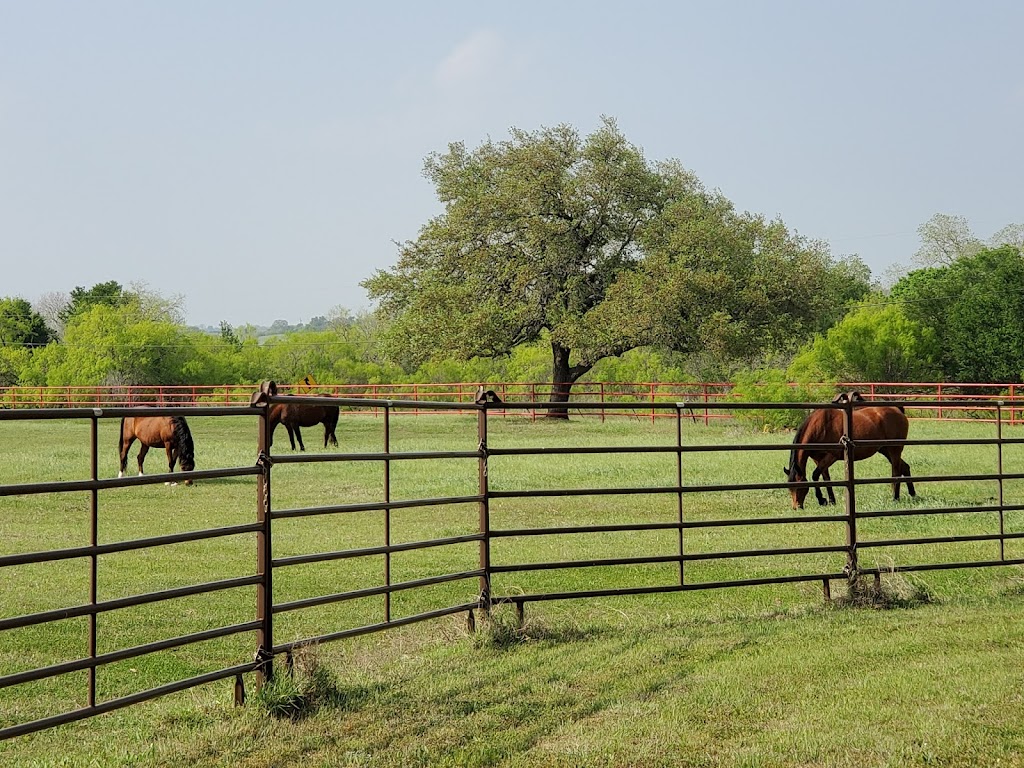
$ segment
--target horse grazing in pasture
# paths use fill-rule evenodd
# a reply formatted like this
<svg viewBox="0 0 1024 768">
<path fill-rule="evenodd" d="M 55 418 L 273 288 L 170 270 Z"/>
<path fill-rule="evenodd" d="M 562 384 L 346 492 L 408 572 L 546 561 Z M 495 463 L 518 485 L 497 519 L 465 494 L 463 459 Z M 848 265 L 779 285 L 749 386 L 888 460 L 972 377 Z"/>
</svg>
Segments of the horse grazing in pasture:
<svg viewBox="0 0 1024 768">
<path fill-rule="evenodd" d="M 137 458 L 139 475 L 144 475 L 143 467 L 145 457 L 150 447 L 164 447 L 166 452 L 169 472 L 173 472 L 176 463 L 180 461 L 180 470 L 188 472 L 194 470 L 194 443 L 189 427 L 184 417 L 173 416 L 137 416 L 122 418 L 118 442 L 120 469 L 118 477 L 123 477 L 126 468 L 129 450 L 133 442 L 138 439 L 141 445 Z M 192 485 L 192 479 L 185 479 L 185 485 Z"/>
<path fill-rule="evenodd" d="M 311 427 L 319 423 L 324 424 L 324 447 L 326 448 L 329 441 L 334 446 L 338 445 L 335 431 L 339 416 L 339 405 L 318 405 L 295 403 L 277 403 L 272 406 L 269 413 L 270 431 L 270 442 L 272 446 L 273 434 L 278 424 L 284 424 L 288 434 L 292 451 L 296 448 L 296 437 L 301 450 L 305 451 L 300 429 L 302 427 Z M 322 395 L 328 397 L 332 395 Z"/>
<path fill-rule="evenodd" d="M 852 415 L 852 432 L 850 436 L 854 442 L 853 460 L 858 461 L 879 453 L 889 460 L 892 469 L 894 501 L 899 499 L 901 476 L 911 496 L 916 496 L 909 465 L 902 459 L 903 445 L 880 446 L 858 446 L 857 440 L 906 440 L 909 423 L 902 407 L 879 405 L 855 405 Z M 798 429 L 793 442 L 789 466 L 783 469 L 790 484 L 807 482 L 806 467 L 808 459 L 814 460 L 816 466 L 812 476 L 812 482 L 830 482 L 829 466 L 843 459 L 843 450 L 836 448 L 803 448 L 804 444 L 827 443 L 839 443 L 844 435 L 844 412 L 836 409 L 815 409 Z M 808 487 L 790 488 L 793 509 L 803 509 Z M 832 402 L 868 403 L 858 391 L 837 394 Z M 819 505 L 827 504 L 819 485 L 814 488 Z M 836 500 L 832 487 L 827 486 L 828 504 L 835 504 Z"/>
</svg>

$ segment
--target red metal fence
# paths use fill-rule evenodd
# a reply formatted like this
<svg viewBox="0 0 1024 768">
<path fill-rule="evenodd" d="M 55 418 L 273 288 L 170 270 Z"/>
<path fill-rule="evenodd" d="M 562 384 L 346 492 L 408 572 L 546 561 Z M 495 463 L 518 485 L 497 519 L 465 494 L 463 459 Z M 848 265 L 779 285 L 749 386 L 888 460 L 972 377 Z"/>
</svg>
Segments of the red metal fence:
<svg viewBox="0 0 1024 768">
<path fill-rule="evenodd" d="M 90 493 L 90 544 L 80 547 L 0 555 L 0 585 L 4 568 L 78 558 L 88 561 L 90 575 L 89 602 L 36 613 L 0 618 L 0 633 L 84 616 L 89 622 L 88 654 L 80 658 L 0 676 L 0 688 L 19 686 L 77 672 L 87 673 L 87 706 L 44 719 L 0 726 L 0 740 L 99 714 L 212 681 L 235 677 L 236 697 L 241 698 L 243 674 L 254 672 L 264 679 L 273 673 L 275 658 L 307 645 L 378 631 L 450 614 L 489 610 L 498 603 L 513 603 L 520 614 L 527 602 L 600 596 L 663 593 L 776 583 L 821 582 L 827 596 L 831 580 L 881 572 L 859 565 L 859 549 L 944 544 L 992 544 L 995 548 L 987 557 L 941 562 L 904 563 L 889 572 L 1024 564 L 1024 558 L 1007 557 L 1006 542 L 1024 538 L 1024 532 L 1006 525 L 1006 513 L 1024 510 L 1024 504 L 1005 503 L 1003 481 L 1024 479 L 1024 471 L 1004 466 L 1004 446 L 1024 443 L 1024 437 L 1004 436 L 1005 405 L 992 403 L 993 437 L 949 440 L 864 441 L 848 433 L 840 443 L 816 446 L 845 452 L 846 479 L 823 484 L 845 489 L 841 513 L 774 516 L 744 513 L 725 519 L 704 519 L 684 514 L 684 499 L 698 494 L 789 488 L 787 483 L 718 483 L 684 473 L 684 457 L 714 451 L 790 451 L 790 443 L 715 445 L 684 441 L 684 424 L 693 427 L 686 403 L 655 402 L 645 405 L 676 422 L 673 444 L 569 447 L 504 447 L 490 437 L 489 422 L 497 414 L 536 412 L 558 404 L 539 402 L 486 403 L 335 399 L 325 402 L 382 414 L 383 438 L 380 452 L 345 453 L 271 454 L 268 411 L 273 402 L 326 403 L 315 396 L 283 397 L 267 389 L 253 406 L 164 407 L 157 414 L 257 418 L 260 423 L 256 465 L 180 473 L 178 479 L 256 477 L 253 523 L 100 545 L 97 534 L 101 493 L 165 481 L 167 474 L 127 478 L 98 478 L 97 426 L 100 420 L 137 414 L 133 409 L 0 409 L 0 424 L 28 420 L 85 419 L 90 422 L 91 477 L 68 481 L 0 486 L 0 497 L 84 492 Z M 913 482 L 986 481 L 998 485 L 998 493 L 976 506 L 904 507 L 888 510 L 857 510 L 857 488 L 891 482 L 890 478 L 855 478 L 853 445 L 930 445 L 995 446 L 997 465 L 984 474 L 915 476 Z M 117 553 L 234 535 L 251 535 L 256 555 L 256 572 L 222 580 L 110 600 L 98 600 L 97 575 L 104 559 Z M 256 610 L 252 620 L 103 653 L 98 652 L 101 615 L 148 603 L 242 588 L 256 588 Z M 111 700 L 98 700 L 95 678 L 106 664 L 238 633 L 251 633 L 256 658 Z M 496 491 L 497 457 L 546 456 L 554 466 L 565 457 L 599 454 L 673 456 L 672 474 L 642 487 L 538 487 L 522 477 Z M 567 497 L 592 498 L 610 496 L 654 495 L 668 498 L 675 507 L 674 520 L 515 528 L 493 526 L 492 505 L 511 499 Z M 279 509 L 273 504 L 272 481 L 273 466 L 303 463 L 371 463 L 384 469 L 379 499 L 354 504 L 342 498 L 325 506 Z M 496 556 L 496 542 L 598 533 L 632 535 L 653 531 L 670 533 L 671 547 L 641 556 L 523 562 Z M 287 519 L 351 515 L 358 512 L 383 513 L 382 541 L 372 546 L 277 556 L 272 546 L 273 529 Z M 389 427 L 393 414 L 418 410 L 476 412 L 471 451 L 393 451 Z M 274 576 L 296 566 L 367 558 L 382 561 L 380 584 L 283 602 L 275 599 Z M 768 547 L 741 551 L 692 551 L 686 542 L 693 533 L 735 526 L 780 526 L 834 525 L 842 534 L 809 546 Z M 494 588 L 501 575 L 583 568 L 647 567 L 669 565 L 668 579 L 642 586 L 630 584 L 564 591 L 556 578 L 534 591 L 502 594 Z M 478 485 L 470 494 L 441 498 L 394 498 L 390 469 L 395 462 L 432 462 L 443 458 L 475 463 Z M 324 626 L 317 635 L 283 642 L 275 636 L 275 620 L 284 614 L 365 598 L 381 600 L 379 621 L 355 626 Z M 392 543 L 391 515 L 404 509 L 474 504 L 479 518 L 475 530 L 433 539 Z M 858 521 L 882 517 L 991 515 L 992 529 L 983 533 L 919 536 L 872 540 L 858 532 Z M 412 550 L 444 551 L 468 543 L 478 550 L 478 567 L 445 571 L 402 581 L 392 579 L 391 558 Z M 691 575 L 690 567 L 708 561 L 836 557 L 833 565 L 823 569 L 816 558 L 805 568 L 783 575 L 749 575 L 708 581 Z M 442 607 L 407 615 L 393 614 L 392 595 L 435 585 L 465 583 L 464 597 Z M 708 411 L 810 407 L 842 409 L 849 426 L 853 404 L 726 404 L 707 401 Z M 971 409 L 978 404 L 974 400 L 914 401 L 919 408 Z M 605 401 L 573 404 L 583 411 L 630 411 L 634 404 Z"/>
<path fill-rule="evenodd" d="M 9 387 L 0 389 L 0 408 L 99 407 L 231 406 L 247 404 L 258 385 L 234 385 Z M 810 385 L 843 390 L 857 389 L 871 400 L 896 400 L 906 403 L 911 415 L 946 420 L 993 420 L 997 403 L 1004 405 L 1006 422 L 1014 424 L 1024 418 L 1024 385 L 1016 384 L 869 382 L 843 382 L 832 385 Z M 577 382 L 572 388 L 571 403 L 574 409 L 579 402 L 598 405 L 579 412 L 604 418 L 610 415 L 645 415 L 655 418 L 667 415 L 660 406 L 684 401 L 691 413 L 699 413 L 705 423 L 718 418 L 731 418 L 731 411 L 716 406 L 739 401 L 732 382 Z M 536 403 L 552 399 L 552 383 L 476 382 L 448 383 L 364 384 L 278 385 L 282 394 L 330 394 L 340 397 L 420 403 L 472 403 L 479 386 L 494 390 L 503 401 L 511 403 Z M 380 412 L 380 408 L 362 403 L 347 407 L 346 412 Z M 408 414 L 436 413 L 435 409 L 413 407 Z M 601 407 L 612 403 L 631 403 L 628 409 Z"/>
</svg>

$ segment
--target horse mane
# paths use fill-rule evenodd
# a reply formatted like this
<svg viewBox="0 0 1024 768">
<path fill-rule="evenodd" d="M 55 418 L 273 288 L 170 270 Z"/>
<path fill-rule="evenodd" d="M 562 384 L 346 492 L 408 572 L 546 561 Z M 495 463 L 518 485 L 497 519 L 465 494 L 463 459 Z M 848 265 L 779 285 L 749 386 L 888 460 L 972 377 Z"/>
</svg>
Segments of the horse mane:
<svg viewBox="0 0 1024 768">
<path fill-rule="evenodd" d="M 176 416 L 170 418 L 173 426 L 173 434 L 177 449 L 182 469 L 194 469 L 195 464 L 194 459 L 194 445 L 192 436 L 187 423 L 184 417 Z"/>
</svg>

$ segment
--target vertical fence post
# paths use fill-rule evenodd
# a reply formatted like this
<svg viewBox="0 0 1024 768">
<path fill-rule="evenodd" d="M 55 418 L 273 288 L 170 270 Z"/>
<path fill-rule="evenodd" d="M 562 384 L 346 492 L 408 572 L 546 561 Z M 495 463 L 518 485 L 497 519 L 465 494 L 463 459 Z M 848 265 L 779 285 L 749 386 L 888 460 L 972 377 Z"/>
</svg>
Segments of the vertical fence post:
<svg viewBox="0 0 1024 768">
<path fill-rule="evenodd" d="M 846 476 L 845 511 L 847 522 L 847 562 L 845 570 L 851 583 L 855 583 L 858 576 L 857 536 L 856 523 L 855 480 L 854 470 L 855 462 L 855 436 L 853 432 L 853 401 L 847 401 L 843 407 L 844 432 L 843 439 Z"/>
<path fill-rule="evenodd" d="M 605 402 L 605 386 L 604 382 L 600 382 L 599 386 L 600 400 L 601 404 L 600 417 L 601 423 L 605 423 L 605 410 L 604 406 Z"/>
<path fill-rule="evenodd" d="M 998 401 L 996 413 L 997 425 L 997 451 L 998 473 L 998 494 L 999 516 L 999 554 L 1000 560 L 1005 560 L 1005 525 L 1004 502 L 1004 482 L 1003 473 L 1004 469 L 1003 456 L 1002 411 L 1003 401 Z"/>
<path fill-rule="evenodd" d="M 390 506 L 391 500 L 391 459 L 384 459 L 384 499 L 385 503 L 384 516 L 384 537 L 386 550 L 384 560 L 384 569 L 385 585 L 389 588 L 384 594 L 385 602 L 385 623 L 391 623 L 391 554 L 390 550 L 391 544 L 391 510 Z M 390 406 L 385 405 L 384 410 L 384 454 L 390 454 Z"/>
<path fill-rule="evenodd" d="M 260 405 L 258 444 L 258 463 L 262 471 L 257 476 L 257 521 L 261 526 L 257 534 L 257 573 L 260 579 L 257 585 L 257 620 L 261 623 L 257 633 L 256 661 L 261 664 L 257 669 L 257 688 L 270 681 L 273 675 L 273 625 L 271 491 L 271 476 L 269 404 Z"/>
<path fill-rule="evenodd" d="M 94 550 L 90 557 L 90 604 L 93 609 L 89 615 L 89 656 L 93 663 L 89 668 L 88 685 L 88 707 L 96 707 L 96 671 L 95 660 L 98 648 L 97 635 L 97 616 L 95 609 L 98 598 L 98 556 Z M 97 408 L 91 420 L 91 480 L 98 481 L 98 418 L 101 410 Z M 98 489 L 92 488 L 90 495 L 90 546 L 94 548 L 98 546 Z"/>
<path fill-rule="evenodd" d="M 478 486 L 480 498 L 479 505 L 479 530 L 482 538 L 479 544 L 479 566 L 482 572 L 479 581 L 479 610 L 484 617 L 489 616 L 491 611 L 490 554 L 489 486 L 488 471 L 488 402 L 478 404 Z"/>
<path fill-rule="evenodd" d="M 686 404 L 681 402 L 676 404 L 676 465 L 677 499 L 678 542 L 679 558 L 679 586 L 685 586 L 684 561 L 684 543 L 683 524 L 684 520 L 683 507 L 683 488 L 682 445 L 682 412 Z"/>
</svg>

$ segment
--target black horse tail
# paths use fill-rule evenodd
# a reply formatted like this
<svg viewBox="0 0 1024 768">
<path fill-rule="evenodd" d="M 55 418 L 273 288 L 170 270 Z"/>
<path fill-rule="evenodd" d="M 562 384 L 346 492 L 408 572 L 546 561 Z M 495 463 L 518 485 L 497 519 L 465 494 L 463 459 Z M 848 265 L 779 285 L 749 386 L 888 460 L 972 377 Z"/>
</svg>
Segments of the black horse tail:
<svg viewBox="0 0 1024 768">
<path fill-rule="evenodd" d="M 178 453 L 181 469 L 185 471 L 191 471 L 195 468 L 194 457 L 194 445 L 191 433 L 185 418 L 176 416 L 171 418 L 174 431 L 174 439 Z"/>
<path fill-rule="evenodd" d="M 124 434 L 125 418 L 121 417 L 120 426 L 118 434 L 117 453 L 119 457 L 123 446 Z"/>
</svg>

